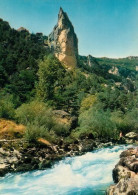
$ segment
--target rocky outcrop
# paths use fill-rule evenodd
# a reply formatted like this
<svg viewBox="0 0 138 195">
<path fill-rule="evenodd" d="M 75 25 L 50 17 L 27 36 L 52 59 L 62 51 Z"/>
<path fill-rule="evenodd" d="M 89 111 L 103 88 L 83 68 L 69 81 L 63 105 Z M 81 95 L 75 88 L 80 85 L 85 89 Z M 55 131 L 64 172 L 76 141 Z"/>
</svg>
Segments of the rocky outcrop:
<svg viewBox="0 0 138 195">
<path fill-rule="evenodd" d="M 87 65 L 91 67 L 99 65 L 95 58 L 93 56 L 89 55 L 87 57 Z"/>
<path fill-rule="evenodd" d="M 134 132 L 130 132 L 126 134 L 125 135 L 120 137 L 118 141 L 118 144 L 136 144 L 137 146 L 138 142 L 138 133 Z"/>
<path fill-rule="evenodd" d="M 78 121 L 77 117 L 73 116 L 72 117 L 70 113 L 69 115 L 69 113 L 62 110 L 54 110 L 53 113 L 56 117 L 56 121 L 59 123 L 64 124 L 62 125 L 67 125 L 69 129 L 73 129 L 74 128 L 75 129 L 77 125 L 77 119 Z"/>
<path fill-rule="evenodd" d="M 107 191 L 107 194 L 110 195 L 137 195 L 138 193 L 138 147 L 134 149 L 132 148 L 127 150 L 121 153 L 120 158 L 120 160 L 118 164 L 117 164 L 113 170 L 113 179 L 115 183 L 117 183 L 116 185 L 112 185 Z"/>
<path fill-rule="evenodd" d="M 90 55 L 86 56 L 79 56 L 79 59 L 80 61 L 83 65 L 95 68 L 98 66 L 99 66 L 99 64 L 96 59 L 96 58 Z"/>
<path fill-rule="evenodd" d="M 125 135 L 125 140 L 127 144 L 136 143 L 138 143 L 138 133 L 132 132 L 130 132 Z"/>
<path fill-rule="evenodd" d="M 119 76 L 119 71 L 117 67 L 113 66 L 108 72 L 108 73 Z"/>
<path fill-rule="evenodd" d="M 19 140 L 13 141 L 15 140 L 10 140 L 9 143 L 6 139 L 4 142 L 4 140 L 0 142 L 0 145 L 1 143 L 2 147 L 0 147 L 0 177 L 4 176 L 6 173 L 13 172 L 22 172 L 29 171 L 37 169 L 44 169 L 50 167 L 55 161 L 60 160 L 63 156 L 63 154 L 58 152 L 56 151 L 58 151 L 55 147 L 55 150 L 47 144 L 49 143 L 45 141 L 45 143 L 32 144 L 32 145 L 24 141 L 26 140 Z M 45 140 L 43 139 L 41 139 L 37 141 L 39 142 L 43 142 Z"/>
<path fill-rule="evenodd" d="M 18 164 L 19 160 L 20 162 L 21 156 L 20 152 L 14 149 L 13 151 L 4 150 L 3 148 L 0 148 L 0 176 L 4 176 L 6 173 L 10 172 L 15 169 L 15 165 Z"/>
<path fill-rule="evenodd" d="M 56 26 L 54 27 L 53 32 L 49 35 L 48 39 L 48 43 L 51 49 L 55 54 L 56 57 L 62 62 L 63 62 L 66 67 L 71 68 L 76 66 L 77 65 L 78 49 L 78 40 L 76 35 L 74 31 L 74 28 L 67 15 L 63 10 L 61 7 L 58 16 L 58 22 Z"/>
<path fill-rule="evenodd" d="M 22 172 L 41 169 L 45 169 L 51 167 L 55 162 L 60 160 L 65 157 L 80 155 L 84 154 L 86 152 L 91 151 L 96 148 L 108 146 L 112 145 L 112 142 L 101 144 L 100 145 L 101 141 L 97 139 L 96 140 L 92 139 L 94 138 L 90 136 L 84 139 L 74 140 L 72 140 L 64 141 L 63 139 L 57 140 L 55 140 L 55 144 L 52 143 L 40 137 L 36 143 L 29 143 L 23 139 L 11 140 L 0 140 L 0 177 L 3 177 L 6 173 L 13 172 Z"/>
</svg>

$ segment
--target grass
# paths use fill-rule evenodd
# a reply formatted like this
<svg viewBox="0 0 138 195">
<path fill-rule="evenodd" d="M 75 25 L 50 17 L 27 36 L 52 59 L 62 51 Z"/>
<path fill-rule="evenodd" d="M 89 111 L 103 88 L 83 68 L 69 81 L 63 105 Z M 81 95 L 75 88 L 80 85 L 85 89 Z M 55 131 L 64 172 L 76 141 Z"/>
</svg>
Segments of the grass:
<svg viewBox="0 0 138 195">
<path fill-rule="evenodd" d="M 19 125 L 12 121 L 3 119 L 0 119 L 0 139 L 8 139 L 6 140 L 10 139 L 9 140 L 13 139 L 22 138 L 25 132 L 25 126 L 20 124 Z"/>
</svg>

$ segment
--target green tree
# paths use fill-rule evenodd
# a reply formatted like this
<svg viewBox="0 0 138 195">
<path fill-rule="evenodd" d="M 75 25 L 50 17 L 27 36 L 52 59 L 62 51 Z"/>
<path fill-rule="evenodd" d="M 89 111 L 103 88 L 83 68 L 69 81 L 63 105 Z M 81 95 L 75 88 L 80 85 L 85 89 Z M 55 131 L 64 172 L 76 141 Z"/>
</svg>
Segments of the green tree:
<svg viewBox="0 0 138 195">
<path fill-rule="evenodd" d="M 37 95 L 41 100 L 45 101 L 49 100 L 53 100 L 54 99 L 56 87 L 59 87 L 59 85 L 62 89 L 63 82 L 62 84 L 62 79 L 63 79 L 65 74 L 65 70 L 63 66 L 61 64 L 58 59 L 53 56 L 47 56 L 49 57 L 45 57 L 44 60 L 39 63 L 38 77 L 39 79 L 37 87 Z"/>
</svg>

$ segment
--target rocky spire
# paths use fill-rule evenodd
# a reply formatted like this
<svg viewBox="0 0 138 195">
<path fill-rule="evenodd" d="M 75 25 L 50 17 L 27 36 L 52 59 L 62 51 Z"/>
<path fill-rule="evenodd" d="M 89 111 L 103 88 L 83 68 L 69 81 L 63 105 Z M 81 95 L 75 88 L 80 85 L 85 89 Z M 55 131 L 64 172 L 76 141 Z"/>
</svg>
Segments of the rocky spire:
<svg viewBox="0 0 138 195">
<path fill-rule="evenodd" d="M 78 49 L 78 40 L 76 35 L 74 31 L 74 28 L 67 15 L 63 10 L 64 9 L 60 8 L 58 16 L 58 22 L 56 26 L 54 28 L 52 32 L 49 36 L 48 38 L 49 44 L 55 55 L 59 60 L 65 64 L 65 66 L 69 68 L 74 67 L 77 65 Z"/>
<path fill-rule="evenodd" d="M 64 15 L 65 15 L 65 13 L 62 8 L 63 7 L 60 7 L 59 14 L 58 13 L 59 18 Z"/>
</svg>

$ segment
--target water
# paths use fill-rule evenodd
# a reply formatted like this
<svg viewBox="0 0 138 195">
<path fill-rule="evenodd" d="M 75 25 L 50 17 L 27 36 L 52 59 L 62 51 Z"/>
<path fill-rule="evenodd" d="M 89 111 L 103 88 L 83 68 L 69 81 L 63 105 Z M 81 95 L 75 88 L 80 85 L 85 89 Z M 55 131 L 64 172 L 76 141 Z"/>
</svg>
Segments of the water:
<svg viewBox="0 0 138 195">
<path fill-rule="evenodd" d="M 3 195 L 32 195 L 30 194 L 37 195 L 100 195 L 104 194 L 107 187 L 113 182 L 112 177 L 112 170 L 117 162 L 118 162 L 120 153 L 129 146 L 117 146 L 100 149 L 93 152 L 89 152 L 81 156 L 73 157 L 69 157 L 61 161 L 52 167 L 51 169 L 34 171 L 30 172 L 14 174 L 8 174 L 4 177 L 0 179 L 0 194 Z"/>
</svg>

